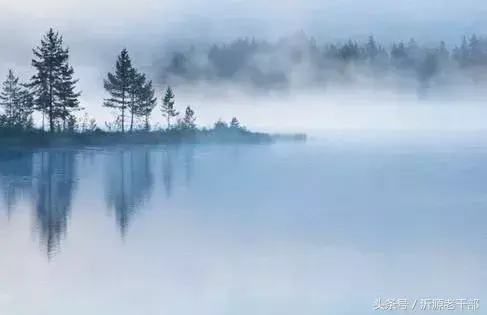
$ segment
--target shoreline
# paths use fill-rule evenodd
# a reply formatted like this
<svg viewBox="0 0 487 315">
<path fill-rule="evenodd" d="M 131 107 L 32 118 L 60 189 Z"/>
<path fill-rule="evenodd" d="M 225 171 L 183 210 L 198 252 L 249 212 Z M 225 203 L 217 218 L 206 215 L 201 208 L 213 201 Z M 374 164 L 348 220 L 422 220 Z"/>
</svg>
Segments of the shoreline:
<svg viewBox="0 0 487 315">
<path fill-rule="evenodd" d="M 253 132 L 241 129 L 236 130 L 170 130 L 154 131 L 148 132 L 144 131 L 126 132 L 127 133 L 101 131 L 101 130 L 86 132 L 66 133 L 68 132 L 52 133 L 37 130 L 28 132 L 15 133 L 9 134 L 0 134 L 0 149 L 6 149 L 10 150 L 54 148 L 71 148 L 100 147 L 124 145 L 168 145 L 191 144 L 270 144 L 278 142 L 306 142 L 308 138 L 306 134 L 298 133 L 272 133 Z"/>
</svg>

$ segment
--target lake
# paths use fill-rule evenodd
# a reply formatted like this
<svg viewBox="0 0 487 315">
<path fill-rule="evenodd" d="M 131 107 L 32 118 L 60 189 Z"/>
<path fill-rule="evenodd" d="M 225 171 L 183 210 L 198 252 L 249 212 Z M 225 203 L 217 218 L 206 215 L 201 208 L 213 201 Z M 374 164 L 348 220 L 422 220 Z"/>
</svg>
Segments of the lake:
<svg viewBox="0 0 487 315">
<path fill-rule="evenodd" d="M 470 307 L 481 313 L 487 300 L 487 141 L 467 144 L 460 142 L 439 145 L 404 143 L 373 144 L 315 140 L 305 143 L 286 143 L 270 145 L 212 145 L 168 147 L 152 146 L 21 151 L 1 151 L 0 156 L 0 314 L 15 315 L 140 315 L 171 314 L 252 315 L 421 313 L 421 307 L 431 307 L 425 299 L 434 299 L 435 306 L 455 299 L 456 311 Z M 408 310 L 386 310 L 387 305 L 398 309 L 404 306 L 408 302 Z"/>
</svg>

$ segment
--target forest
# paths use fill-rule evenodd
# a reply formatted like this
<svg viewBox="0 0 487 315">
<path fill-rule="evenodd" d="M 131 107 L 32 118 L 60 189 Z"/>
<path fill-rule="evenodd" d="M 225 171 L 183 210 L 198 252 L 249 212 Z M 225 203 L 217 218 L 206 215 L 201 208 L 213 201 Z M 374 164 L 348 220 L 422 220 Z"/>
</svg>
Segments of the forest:
<svg viewBox="0 0 487 315">
<path fill-rule="evenodd" d="M 431 88 L 457 86 L 466 83 L 478 84 L 486 80 L 487 54 L 487 38 L 473 34 L 459 39 L 459 43 L 448 46 L 444 41 L 421 43 L 413 38 L 403 41 L 382 43 L 370 35 L 367 40 L 359 41 L 350 39 L 335 43 L 318 42 L 317 39 L 302 32 L 297 33 L 271 41 L 252 38 L 239 38 L 231 42 L 198 47 L 193 46 L 169 53 L 156 63 L 158 68 L 157 78 L 162 82 L 230 81 L 262 89 L 285 89 L 297 87 L 323 87 L 334 84 L 351 85 L 365 83 L 377 83 L 385 86 L 396 85 L 402 88 L 408 88 L 420 93 L 425 93 Z"/>
<path fill-rule="evenodd" d="M 195 111 L 188 105 L 181 112 L 175 105 L 175 91 L 168 85 L 159 102 L 151 80 L 134 66 L 127 50 L 123 48 L 117 58 L 114 72 L 109 72 L 102 83 L 107 95 L 102 105 L 115 114 L 115 120 L 100 127 L 94 119 L 89 117 L 85 109 L 81 106 L 79 98 L 82 92 L 77 89 L 78 81 L 75 77 L 75 71 L 69 60 L 69 49 L 64 46 L 62 35 L 51 28 L 42 38 L 40 45 L 34 48 L 31 64 L 35 68 L 35 73 L 28 82 L 21 82 L 12 69 L 9 71 L 0 91 L 0 105 L 3 111 L 0 117 L 0 145 L 68 145 L 72 144 L 87 145 L 102 145 L 122 143 L 161 143 L 187 141 L 196 142 L 207 141 L 270 142 L 276 139 L 282 139 L 282 135 L 272 136 L 268 134 L 251 132 L 241 125 L 237 118 L 233 117 L 229 123 L 219 120 L 211 128 L 197 127 Z M 166 128 L 151 129 L 150 118 L 156 108 L 167 124 Z M 40 126 L 36 126 L 34 119 L 35 112 L 39 114 L 41 118 Z M 288 139 L 298 138 L 303 139 L 303 135 L 291 135 Z"/>
</svg>

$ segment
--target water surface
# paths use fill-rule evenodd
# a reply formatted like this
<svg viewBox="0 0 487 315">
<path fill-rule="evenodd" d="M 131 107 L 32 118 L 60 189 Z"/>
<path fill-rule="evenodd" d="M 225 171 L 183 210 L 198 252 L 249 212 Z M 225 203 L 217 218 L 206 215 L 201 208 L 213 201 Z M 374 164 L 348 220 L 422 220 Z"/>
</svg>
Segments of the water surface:
<svg viewBox="0 0 487 315">
<path fill-rule="evenodd" d="M 307 144 L 288 144 L 245 146 L 122 147 L 109 149 L 8 151 L 0 152 L 1 196 L 0 231 L 0 313 L 9 315 L 200 314 L 374 314 L 393 311 L 374 310 L 374 299 L 420 299 L 480 299 L 480 313 L 487 294 L 487 214 L 487 146 L 452 144 L 438 147 L 401 145 L 339 145 L 329 142 L 312 142 Z"/>
</svg>

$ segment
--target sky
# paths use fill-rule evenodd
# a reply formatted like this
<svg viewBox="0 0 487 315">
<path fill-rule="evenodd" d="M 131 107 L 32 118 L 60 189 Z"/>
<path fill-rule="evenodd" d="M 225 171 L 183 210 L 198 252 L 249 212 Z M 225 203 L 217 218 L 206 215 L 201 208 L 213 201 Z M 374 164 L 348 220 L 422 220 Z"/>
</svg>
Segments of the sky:
<svg viewBox="0 0 487 315">
<path fill-rule="evenodd" d="M 43 33 L 52 26 L 64 35 L 65 44 L 71 48 L 71 59 L 79 79 L 79 87 L 83 91 L 82 104 L 100 121 L 111 119 L 111 114 L 101 108 L 104 95 L 102 80 L 112 68 L 117 55 L 123 47 L 127 47 L 132 54 L 135 64 L 144 71 L 152 72 L 152 63 L 172 40 L 195 42 L 206 40 L 215 41 L 229 39 L 241 35 L 273 38 L 301 30 L 324 41 L 329 41 L 373 35 L 381 40 L 408 39 L 413 36 L 424 41 L 445 41 L 456 44 L 462 34 L 474 32 L 487 32 L 487 21 L 483 18 L 487 12 L 487 2 L 478 0 L 455 1 L 451 0 L 409 1 L 396 2 L 383 0 L 357 1 L 353 0 L 331 1 L 305 0 L 272 1 L 252 0 L 243 1 L 213 0 L 204 1 L 188 0 L 144 0 L 138 1 L 96 0 L 22 0 L 12 1 L 0 0 L 0 73 L 6 73 L 8 68 L 14 68 L 17 74 L 25 81 L 31 74 L 30 60 L 32 47 L 38 43 Z M 362 120 L 368 122 L 361 125 L 372 128 L 387 117 L 397 121 L 402 119 L 398 112 L 389 108 L 387 112 Z M 199 102 L 199 106 L 207 106 L 199 101 L 198 93 L 179 97 L 184 106 Z M 328 96 L 313 94 L 314 104 L 337 103 Z M 334 121 L 334 127 L 353 125 L 355 120 L 344 112 L 344 123 Z M 251 120 L 248 124 L 267 128 L 279 126 Z M 251 118 L 257 117 L 259 112 L 246 110 L 238 114 Z M 473 104 L 472 119 L 478 114 L 478 104 Z M 390 102 L 385 95 L 375 104 Z M 281 100 L 289 106 L 285 110 L 291 110 L 296 104 Z M 214 113 L 204 122 L 208 123 L 219 115 Z M 353 103 L 358 97 L 353 97 L 341 102 Z M 299 124 L 307 125 L 307 117 L 302 117 Z M 475 125 L 462 122 L 454 124 L 471 127 Z M 223 103 L 221 99 L 207 103 Z M 443 121 L 436 121 L 432 125 L 441 125 Z M 230 103 L 242 103 L 242 98 Z M 455 116 L 457 112 L 451 112 L 446 116 Z M 416 113 L 410 113 L 412 121 Z M 427 119 L 422 115 L 419 120 Z"/>
<path fill-rule="evenodd" d="M 436 0 L 424 1 L 416 0 L 397 2 L 384 0 L 356 1 L 352 0 L 330 1 L 307 0 L 271 1 L 249 0 L 209 0 L 205 1 L 187 0 L 172 0 L 164 1 L 156 0 L 126 1 L 106 0 L 102 1 L 88 0 L 48 0 L 40 2 L 33 0 L 3 1 L 0 16 L 3 24 L 15 32 L 17 39 L 19 35 L 29 38 L 38 38 L 38 28 L 42 29 L 54 24 L 64 32 L 73 32 L 85 38 L 100 38 L 116 36 L 129 37 L 136 32 L 140 38 L 144 34 L 161 36 L 186 34 L 192 37 L 211 36 L 232 36 L 236 33 L 259 32 L 251 35 L 279 35 L 283 32 L 304 28 L 325 36 L 347 37 L 351 35 L 366 35 L 371 32 L 388 36 L 400 34 L 429 37 L 434 36 L 448 37 L 474 30 L 485 31 L 487 24 L 482 18 L 487 10 L 487 4 L 479 0 L 456 1 L 452 0 Z"/>
</svg>

